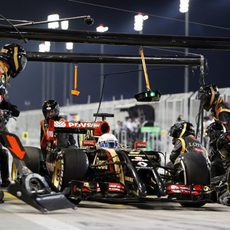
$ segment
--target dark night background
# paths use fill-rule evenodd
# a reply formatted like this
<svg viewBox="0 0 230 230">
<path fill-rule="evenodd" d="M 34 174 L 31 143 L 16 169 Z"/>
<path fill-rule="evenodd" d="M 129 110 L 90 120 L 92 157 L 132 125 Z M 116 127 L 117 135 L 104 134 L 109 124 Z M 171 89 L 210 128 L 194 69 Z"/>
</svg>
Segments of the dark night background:
<svg viewBox="0 0 230 230">
<path fill-rule="evenodd" d="M 7 0 L 1 6 L 1 14 L 10 19 L 16 19 L 34 21 L 46 20 L 49 14 L 59 13 L 60 18 L 84 15 L 91 15 L 95 21 L 92 26 L 86 26 L 82 20 L 71 21 L 69 29 L 74 30 L 86 30 L 95 31 L 97 26 L 101 23 L 109 27 L 109 32 L 120 33 L 139 33 L 133 30 L 134 17 L 135 12 L 142 12 L 149 15 L 149 19 L 144 22 L 144 27 L 143 34 L 160 35 L 184 35 L 185 22 L 180 22 L 172 19 L 179 19 L 184 20 L 184 14 L 179 13 L 179 0 L 127 0 L 123 1 L 89 0 L 80 2 L 104 5 L 120 9 L 109 9 L 80 3 L 79 1 L 69 0 Z M 204 36 L 229 37 L 230 33 L 230 0 L 190 0 L 189 19 L 189 34 L 192 36 Z M 36 109 L 40 109 L 42 102 L 42 62 L 28 62 L 26 69 L 15 79 L 11 79 L 11 86 L 9 89 L 10 100 L 18 105 L 21 110 Z M 217 85 L 221 88 L 230 86 L 230 51 L 207 50 L 201 49 L 190 49 L 188 52 L 202 54 L 207 58 L 209 69 L 206 79 L 207 83 L 211 82 Z M 184 67 L 162 67 L 150 65 L 148 68 L 149 75 L 152 88 L 157 88 L 164 94 L 183 92 L 184 88 Z M 96 102 L 99 100 L 100 82 L 100 64 L 79 64 L 79 86 L 80 96 L 72 98 L 73 104 L 87 103 L 88 94 L 91 96 L 91 102 Z M 118 100 L 122 94 L 124 98 L 132 98 L 138 91 L 138 72 L 110 76 L 106 78 L 104 96 L 104 100 L 112 100 L 113 95 Z M 55 99 L 59 101 L 60 105 L 64 105 L 63 96 L 63 85 L 65 81 L 72 84 L 73 78 L 68 72 L 64 73 L 64 64 L 60 63 L 55 63 L 55 81 L 51 79 L 50 72 L 47 70 L 52 68 L 51 64 L 46 64 L 46 77 L 50 84 L 55 84 Z M 127 54 L 138 55 L 138 47 L 117 46 L 105 45 L 104 47 L 105 53 L 116 54 Z M 131 65 L 105 64 L 105 73 L 138 70 L 137 65 Z M 74 52 L 83 53 L 100 53 L 100 45 L 86 44 L 74 44 Z M 181 54 L 176 51 L 184 52 L 184 49 L 169 49 L 161 50 L 153 48 L 144 48 L 145 55 L 170 55 Z M 194 91 L 198 89 L 199 85 L 199 72 L 195 70 L 194 74 L 190 69 L 189 87 L 189 91 Z M 39 42 L 29 41 L 26 45 L 21 41 L 16 41 L 20 44 L 28 51 L 38 51 Z M 65 43 L 55 43 L 55 51 L 51 46 L 51 51 L 65 52 Z M 14 41 L 9 39 L 3 39 L 0 44 L 2 45 Z M 67 99 L 70 95 L 70 89 L 67 89 Z M 47 28 L 47 24 L 39 27 Z M 68 71 L 71 66 L 68 64 Z M 2 20 L 1 24 L 6 24 Z M 173 52 L 165 51 L 169 50 Z"/>
</svg>

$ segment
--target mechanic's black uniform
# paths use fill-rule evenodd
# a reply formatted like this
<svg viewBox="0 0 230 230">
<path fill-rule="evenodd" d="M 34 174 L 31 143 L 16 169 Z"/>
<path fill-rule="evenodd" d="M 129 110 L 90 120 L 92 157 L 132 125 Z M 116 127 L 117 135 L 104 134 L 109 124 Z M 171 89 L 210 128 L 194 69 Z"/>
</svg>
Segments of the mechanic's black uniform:
<svg viewBox="0 0 230 230">
<path fill-rule="evenodd" d="M 230 131 L 230 107 L 228 103 L 224 102 L 222 98 L 219 97 L 217 101 L 215 102 L 211 108 L 211 112 L 215 118 L 216 119 L 218 120 L 225 126 L 226 130 L 226 131 Z M 219 152 L 217 149 L 216 144 L 216 140 L 214 143 L 210 144 L 209 151 L 209 158 L 211 162 L 211 175 L 212 177 L 219 176 L 225 173 L 225 171 L 223 163 Z"/>
<path fill-rule="evenodd" d="M 52 156 L 48 156 L 48 152 L 51 150 L 53 146 L 50 146 L 50 143 L 46 141 L 46 132 L 48 125 L 49 119 L 47 120 L 41 120 L 40 125 L 41 128 L 40 133 L 40 144 L 43 155 L 44 160 L 47 160 L 47 156 L 48 158 L 51 157 L 52 159 Z M 66 133 L 58 133 L 57 136 L 57 143 L 56 150 L 60 150 L 62 148 L 66 148 L 70 146 L 75 145 L 76 142 L 72 134 Z M 54 118 L 55 121 L 65 121 L 65 119 L 63 117 L 59 116 Z M 55 150 L 54 155 L 57 153 Z"/>
<path fill-rule="evenodd" d="M 217 178 L 222 177 L 224 178 L 217 180 L 219 184 L 222 182 L 223 184 L 227 183 L 227 187 L 226 189 L 225 187 L 223 191 L 217 191 L 220 203 L 227 205 L 230 205 L 230 163 L 227 158 L 225 161 L 221 160 L 221 159 L 219 151 L 217 149 L 216 145 L 211 146 L 213 145 L 210 144 L 210 148 L 211 154 L 214 158 L 209 160 L 211 160 L 211 176 L 217 176 L 213 179 Z M 225 127 L 228 132 L 230 131 L 230 106 L 228 103 L 224 102 L 222 98 L 219 97 L 217 101 L 212 105 L 211 110 L 212 115 L 213 114 L 214 118 L 222 122 L 222 123 Z M 213 168 L 218 169 L 213 171 Z M 227 200 L 223 201 L 224 197 Z M 221 172 L 223 172 L 222 176 Z"/>
<path fill-rule="evenodd" d="M 2 145 L 0 143 L 0 166 L 2 182 L 1 186 L 4 187 L 8 186 L 9 182 L 9 175 L 8 156 L 8 152 L 4 149 L 2 149 Z M 18 117 L 20 113 L 16 106 L 5 100 L 3 100 L 0 104 L 0 110 L 6 110 L 10 111 L 12 116 L 17 117 Z M 6 121 L 4 117 L 0 117 L 0 131 L 6 131 L 7 133 L 6 122 Z"/>
<path fill-rule="evenodd" d="M 209 144 L 209 154 L 208 152 L 210 163 L 211 161 L 211 176 L 212 178 L 218 176 L 223 175 L 225 172 L 225 170 L 223 162 L 221 158 L 221 156 L 218 150 L 217 151 L 216 142 L 215 140 L 214 142 Z"/>
<path fill-rule="evenodd" d="M 207 154 L 207 150 L 204 147 L 193 135 L 189 135 L 189 136 L 178 138 L 177 138 L 175 142 L 174 147 L 170 155 L 170 159 L 173 164 L 174 164 L 177 158 L 182 154 L 186 152 L 198 152 L 202 154 L 206 159 Z"/>
</svg>

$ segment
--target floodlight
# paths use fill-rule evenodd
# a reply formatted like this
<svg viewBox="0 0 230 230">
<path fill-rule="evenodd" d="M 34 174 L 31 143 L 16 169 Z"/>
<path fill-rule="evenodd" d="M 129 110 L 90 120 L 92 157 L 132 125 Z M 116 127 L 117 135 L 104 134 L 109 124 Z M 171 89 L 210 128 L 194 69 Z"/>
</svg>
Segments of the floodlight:
<svg viewBox="0 0 230 230">
<path fill-rule="evenodd" d="M 53 29 L 55 29 L 59 28 L 59 22 L 55 22 L 55 20 L 59 20 L 59 15 L 57 14 L 50 14 L 52 15 L 48 15 L 47 20 L 52 22 L 48 23 L 48 28 Z"/>
<path fill-rule="evenodd" d="M 138 14 L 134 16 L 134 30 L 137 31 L 142 31 L 143 29 L 143 22 L 148 19 L 148 15 L 142 15 L 142 13 L 138 13 Z"/>
<path fill-rule="evenodd" d="M 101 33 L 105 32 L 109 30 L 109 27 L 106 27 L 102 25 L 104 24 L 100 24 L 96 29 L 97 32 L 101 32 Z"/>
<path fill-rule="evenodd" d="M 64 30 L 68 30 L 69 26 L 69 21 L 67 20 L 63 21 L 61 21 L 61 29 Z"/>
<path fill-rule="evenodd" d="M 71 42 L 67 42 L 66 45 L 66 49 L 69 50 L 73 50 L 73 43 Z"/>
<path fill-rule="evenodd" d="M 189 8 L 189 0 L 180 0 L 179 10 L 181 13 L 185 13 L 188 12 Z"/>
</svg>

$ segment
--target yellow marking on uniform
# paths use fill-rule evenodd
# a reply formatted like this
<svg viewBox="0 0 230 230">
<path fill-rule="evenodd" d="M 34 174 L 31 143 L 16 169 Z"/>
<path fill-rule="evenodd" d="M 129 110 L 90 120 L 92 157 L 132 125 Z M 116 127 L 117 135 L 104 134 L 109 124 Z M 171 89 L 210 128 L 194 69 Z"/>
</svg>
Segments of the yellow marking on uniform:
<svg viewBox="0 0 230 230">
<path fill-rule="evenodd" d="M 182 145 L 182 148 L 181 153 L 184 153 L 186 150 L 187 152 L 185 140 L 182 138 L 177 138 L 181 141 Z"/>
<path fill-rule="evenodd" d="M 13 57 L 15 65 L 15 69 L 18 70 L 19 66 L 18 59 L 18 47 L 14 47 L 14 53 Z"/>
<path fill-rule="evenodd" d="M 187 127 L 187 123 L 185 123 L 183 127 L 183 129 L 179 137 L 180 139 L 184 134 L 185 132 Z"/>
<path fill-rule="evenodd" d="M 215 92 L 212 86 L 210 88 L 211 92 L 210 105 L 210 107 L 213 103 L 215 98 Z"/>
</svg>

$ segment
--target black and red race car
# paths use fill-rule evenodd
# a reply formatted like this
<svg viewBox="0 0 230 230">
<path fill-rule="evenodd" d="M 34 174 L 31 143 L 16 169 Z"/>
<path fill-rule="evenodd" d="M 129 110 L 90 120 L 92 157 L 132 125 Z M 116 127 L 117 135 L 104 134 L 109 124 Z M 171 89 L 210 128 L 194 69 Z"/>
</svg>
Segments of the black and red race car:
<svg viewBox="0 0 230 230">
<path fill-rule="evenodd" d="M 210 176 L 208 166 L 205 158 L 200 154 L 194 152 L 190 153 L 184 153 L 180 159 L 180 171 L 175 171 L 164 163 L 165 154 L 155 151 L 146 151 L 139 147 L 145 143 L 137 143 L 136 149 L 130 149 L 122 147 L 115 148 L 107 148 L 101 147 L 96 144 L 98 136 L 110 131 L 109 125 L 103 118 L 103 121 L 93 122 L 86 122 L 50 121 L 47 133 L 48 140 L 53 144 L 52 149 L 54 150 L 57 143 L 57 133 L 74 133 L 83 134 L 84 138 L 81 141 L 81 147 L 70 147 L 57 150 L 55 159 L 50 162 L 46 162 L 47 168 L 47 174 L 52 184 L 58 191 L 62 191 L 73 202 L 78 203 L 82 200 L 92 200 L 114 202 L 132 202 L 159 199 L 164 199 L 177 201 L 184 206 L 192 206 L 199 207 L 208 202 L 212 202 L 211 198 L 212 192 L 210 188 Z M 40 162 L 42 161 L 40 149 L 33 147 L 24 147 L 30 159 L 26 163 L 30 169 L 38 173 L 41 167 Z M 97 114 L 105 118 L 106 114 Z"/>
<path fill-rule="evenodd" d="M 79 201 L 83 199 L 98 200 L 118 202 L 131 202 L 153 200 L 165 199 L 177 201 L 183 206 L 189 206 L 198 207 L 202 206 L 207 202 L 211 202 L 211 194 L 209 174 L 205 159 L 201 158 L 194 153 L 186 154 L 182 157 L 181 162 L 184 171 L 180 171 L 181 177 L 180 181 L 175 175 L 176 173 L 172 169 L 161 165 L 161 153 L 153 151 L 145 151 L 137 149 L 132 150 L 123 148 L 115 149 L 93 147 L 85 149 L 89 160 L 89 170 L 87 175 L 81 181 L 70 181 L 70 196 Z M 190 168 L 193 163 L 193 166 L 200 166 L 200 168 Z M 190 165 L 190 161 L 196 161 L 192 163 Z"/>
</svg>

